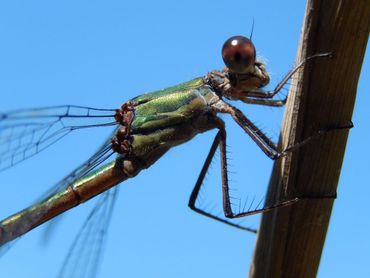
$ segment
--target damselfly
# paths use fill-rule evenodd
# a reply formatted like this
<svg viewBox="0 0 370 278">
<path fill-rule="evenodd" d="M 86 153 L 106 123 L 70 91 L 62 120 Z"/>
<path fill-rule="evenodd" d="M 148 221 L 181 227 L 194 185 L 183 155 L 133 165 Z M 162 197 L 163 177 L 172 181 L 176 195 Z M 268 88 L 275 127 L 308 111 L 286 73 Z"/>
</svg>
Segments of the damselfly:
<svg viewBox="0 0 370 278">
<path fill-rule="evenodd" d="M 218 130 L 190 197 L 188 206 L 198 213 L 237 228 L 247 230 L 251 229 L 197 207 L 196 203 L 203 181 L 216 150 L 220 149 L 221 165 L 223 210 L 227 218 L 238 218 L 267 211 L 296 202 L 297 198 L 265 206 L 261 208 L 256 207 L 236 212 L 232 209 L 229 190 L 226 151 L 226 131 L 224 121 L 217 115 L 227 114 L 248 134 L 262 151 L 271 159 L 278 159 L 298 146 L 292 146 L 280 151 L 270 139 L 238 109 L 228 102 L 237 100 L 250 104 L 263 105 L 276 107 L 283 106 L 287 100 L 274 98 L 281 89 L 292 76 L 306 61 L 299 64 L 270 92 L 262 90 L 270 80 L 264 64 L 256 59 L 256 50 L 251 40 L 241 36 L 236 36 L 227 40 L 222 49 L 222 55 L 227 68 L 219 71 L 212 71 L 205 76 L 162 90 L 141 95 L 126 102 L 118 110 L 91 108 L 71 105 L 26 110 L 18 110 L 0 115 L 0 141 L 1 147 L 0 170 L 4 170 L 33 156 L 75 130 L 104 126 L 116 126 L 114 133 L 104 143 L 94 155 L 51 189 L 41 201 L 20 212 L 15 214 L 0 222 L 0 244 L 4 245 L 41 224 L 99 194 L 105 194 L 107 200 L 114 202 L 115 190 L 109 194 L 107 190 L 129 178 L 135 177 L 141 170 L 149 168 L 171 148 L 186 142 L 198 134 L 214 129 Z M 109 158 L 115 155 L 113 161 L 103 164 Z M 101 206 L 111 206 L 103 199 Z M 71 264 L 71 257 L 67 257 L 65 264 Z M 328 56 L 322 54 L 311 57 Z"/>
</svg>

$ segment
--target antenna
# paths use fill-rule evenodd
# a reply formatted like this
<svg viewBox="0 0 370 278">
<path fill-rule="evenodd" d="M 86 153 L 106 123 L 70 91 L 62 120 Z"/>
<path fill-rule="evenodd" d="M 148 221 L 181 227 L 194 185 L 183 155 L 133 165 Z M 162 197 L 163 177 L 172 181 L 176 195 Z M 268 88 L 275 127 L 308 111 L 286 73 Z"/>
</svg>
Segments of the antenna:
<svg viewBox="0 0 370 278">
<path fill-rule="evenodd" d="M 254 29 L 254 18 L 253 16 L 252 23 L 252 30 L 251 28 L 250 38 L 248 39 L 252 40 L 252 37 Z"/>
</svg>

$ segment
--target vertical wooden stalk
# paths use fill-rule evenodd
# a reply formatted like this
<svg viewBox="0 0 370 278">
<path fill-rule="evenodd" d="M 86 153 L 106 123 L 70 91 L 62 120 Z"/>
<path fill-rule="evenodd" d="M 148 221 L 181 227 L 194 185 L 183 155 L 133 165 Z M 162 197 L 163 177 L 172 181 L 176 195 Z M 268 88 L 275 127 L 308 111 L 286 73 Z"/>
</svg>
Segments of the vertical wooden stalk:
<svg viewBox="0 0 370 278">
<path fill-rule="evenodd" d="M 280 141 L 281 148 L 299 142 L 323 128 L 335 125 L 344 125 L 350 122 L 354 106 L 357 86 L 370 29 L 370 7 L 369 0 L 346 1 L 342 0 L 308 0 L 297 57 L 297 61 L 302 61 L 305 57 L 319 53 L 333 52 L 333 58 L 319 58 L 307 64 L 299 74 L 297 81 L 293 83 L 287 105 Z M 267 213 L 263 216 L 250 269 L 250 277 L 316 277 L 334 199 L 311 199 L 301 201 L 294 205 Z M 348 130 L 339 130 L 324 135 L 296 151 L 289 156 L 275 163 L 268 191 L 268 202 L 299 196 L 329 196 L 335 194 L 342 164 L 348 132 Z"/>
</svg>

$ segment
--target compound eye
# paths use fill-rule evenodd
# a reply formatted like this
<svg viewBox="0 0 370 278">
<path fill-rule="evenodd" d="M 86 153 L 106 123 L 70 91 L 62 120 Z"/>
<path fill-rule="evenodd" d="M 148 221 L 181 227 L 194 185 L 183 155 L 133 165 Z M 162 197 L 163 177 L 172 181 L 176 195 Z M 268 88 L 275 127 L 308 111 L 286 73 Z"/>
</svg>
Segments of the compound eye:
<svg viewBox="0 0 370 278">
<path fill-rule="evenodd" d="M 226 66 L 233 72 L 238 73 L 247 73 L 254 65 L 256 57 L 256 51 L 254 46 L 251 40 L 243 36 L 233 36 L 227 40 L 224 44 L 222 48 L 222 57 Z"/>
</svg>

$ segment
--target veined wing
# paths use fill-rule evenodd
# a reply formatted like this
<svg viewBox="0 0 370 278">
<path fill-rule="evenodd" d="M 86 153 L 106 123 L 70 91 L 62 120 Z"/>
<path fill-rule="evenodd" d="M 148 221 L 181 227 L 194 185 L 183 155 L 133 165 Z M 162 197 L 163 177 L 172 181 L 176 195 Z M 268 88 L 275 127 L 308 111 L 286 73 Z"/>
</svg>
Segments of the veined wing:
<svg viewBox="0 0 370 278">
<path fill-rule="evenodd" d="M 92 278 L 97 277 L 98 269 L 100 265 L 108 229 L 116 200 L 117 199 L 118 187 L 115 187 L 100 195 L 95 206 L 91 211 L 73 242 L 70 248 L 57 277 L 62 278 L 66 277 L 70 278 L 74 277 L 83 278 Z"/>
<path fill-rule="evenodd" d="M 58 183 L 45 193 L 36 203 L 41 202 L 57 193 L 58 193 L 66 188 L 71 184 L 78 179 L 83 177 L 88 174 L 95 169 L 101 164 L 114 154 L 113 150 L 111 148 L 111 134 L 107 139 L 91 157 L 70 173 Z M 26 221 L 36 222 L 49 212 L 47 211 L 41 211 L 35 216 L 38 219 L 29 219 Z M 8 243 L 0 247 L 0 253 L 4 253 L 8 250 L 12 243 L 12 242 Z M 116 130 L 113 131 L 116 132 Z"/>
<path fill-rule="evenodd" d="M 118 192 L 118 186 L 100 195 L 95 205 L 86 219 L 83 225 L 73 241 L 57 277 L 59 278 L 68 277 L 96 277 L 100 265 L 107 233 Z M 82 177 L 90 172 L 110 156 L 113 152 L 105 152 L 108 146 L 110 150 L 110 144 L 111 138 L 116 131 L 116 129 L 107 139 L 93 156 L 68 175 L 49 191 L 47 195 L 54 193 L 63 189 L 75 180 Z M 51 232 L 52 226 L 56 225 L 55 221 L 62 218 L 61 217 L 49 222 L 47 233 Z"/>
<path fill-rule="evenodd" d="M 114 119 L 115 109 L 101 109 L 79 106 L 65 105 L 63 106 L 58 106 L 30 109 L 25 109 L 13 111 L 6 113 L 0 113 L 0 171 L 6 169 L 31 157 L 43 150 L 75 130 L 100 126 L 110 126 L 116 124 Z"/>
<path fill-rule="evenodd" d="M 104 142 L 91 157 L 81 164 L 67 175 L 43 195 L 40 199 L 41 200 L 64 189 L 74 181 L 86 175 L 96 168 L 114 154 L 111 148 L 111 140 L 114 135 L 117 131 L 115 128 L 114 130 L 107 138 Z"/>
</svg>

